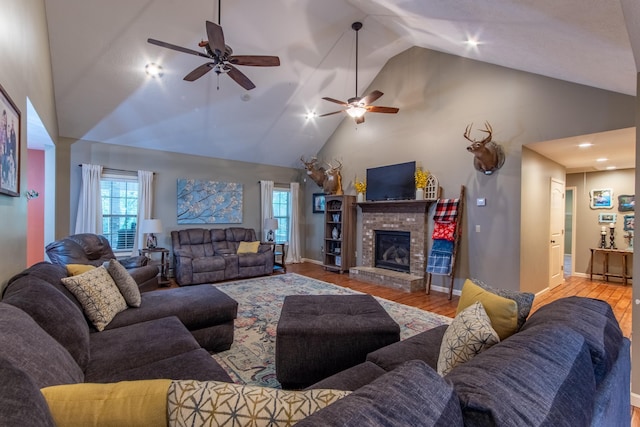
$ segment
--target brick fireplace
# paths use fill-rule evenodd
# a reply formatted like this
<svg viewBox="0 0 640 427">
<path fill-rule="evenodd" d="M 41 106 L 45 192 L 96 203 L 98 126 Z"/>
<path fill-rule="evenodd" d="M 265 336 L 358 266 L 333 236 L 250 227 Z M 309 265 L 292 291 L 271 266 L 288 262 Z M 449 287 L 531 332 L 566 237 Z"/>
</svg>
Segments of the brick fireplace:
<svg viewBox="0 0 640 427">
<path fill-rule="evenodd" d="M 428 208 L 433 201 L 427 200 L 410 200 L 406 201 L 387 201 L 358 203 L 362 211 L 362 266 L 350 268 L 350 277 L 360 280 L 410 292 L 425 290 L 425 274 L 427 260 L 428 230 Z M 398 269 L 376 267 L 376 234 L 387 232 L 404 232 L 409 234 L 409 241 L 408 272 L 397 271 Z"/>
</svg>

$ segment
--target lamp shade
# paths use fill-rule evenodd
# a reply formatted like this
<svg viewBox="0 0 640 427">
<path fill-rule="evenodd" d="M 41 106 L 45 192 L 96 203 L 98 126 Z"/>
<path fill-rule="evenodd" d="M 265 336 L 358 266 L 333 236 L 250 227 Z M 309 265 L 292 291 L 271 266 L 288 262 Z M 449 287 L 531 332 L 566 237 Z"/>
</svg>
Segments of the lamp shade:
<svg viewBox="0 0 640 427">
<path fill-rule="evenodd" d="M 141 227 L 141 231 L 148 234 L 153 233 L 162 233 L 163 231 L 163 227 L 160 219 L 143 219 L 142 222 Z"/>
<path fill-rule="evenodd" d="M 264 220 L 264 229 L 267 230 L 277 230 L 278 228 L 278 220 L 274 218 L 268 218 Z"/>
</svg>

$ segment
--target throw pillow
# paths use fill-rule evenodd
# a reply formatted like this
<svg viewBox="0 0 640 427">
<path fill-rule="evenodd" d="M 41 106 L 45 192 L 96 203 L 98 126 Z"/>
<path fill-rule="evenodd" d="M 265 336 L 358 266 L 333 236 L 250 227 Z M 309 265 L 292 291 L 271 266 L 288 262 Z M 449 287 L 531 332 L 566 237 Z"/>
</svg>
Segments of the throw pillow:
<svg viewBox="0 0 640 427">
<path fill-rule="evenodd" d="M 491 327 L 491 322 L 483 306 L 480 302 L 475 302 L 474 304 L 466 308 L 456 316 L 445 332 L 442 341 L 437 366 L 438 373 L 443 376 L 447 374 L 456 366 L 469 360 L 475 356 L 500 341 L 499 337 L 495 330 Z"/>
<path fill-rule="evenodd" d="M 249 242 L 241 241 L 239 244 L 236 254 L 250 253 L 257 253 L 260 243 L 259 241 Z"/>
<path fill-rule="evenodd" d="M 472 278 L 471 281 L 475 284 L 490 292 L 502 297 L 514 300 L 517 304 L 518 308 L 518 330 L 521 329 L 529 315 L 535 296 L 533 293 L 525 292 L 520 292 L 511 290 L 495 288 L 488 285 L 480 280 Z"/>
<path fill-rule="evenodd" d="M 467 279 L 463 286 L 456 313 L 457 314 L 477 301 L 481 302 L 491 321 L 492 326 L 498 334 L 502 341 L 517 331 L 518 313 L 517 303 L 513 300 L 496 295 L 483 289 Z"/>
<path fill-rule="evenodd" d="M 104 264 L 105 266 L 128 305 L 132 307 L 139 307 L 141 304 L 141 295 L 137 283 L 125 268 L 116 259 L 112 259 Z"/>
<path fill-rule="evenodd" d="M 67 264 L 66 267 L 67 271 L 69 275 L 74 276 L 79 275 L 88 271 L 92 270 L 97 267 L 92 265 L 80 264 Z"/>
<path fill-rule="evenodd" d="M 168 393 L 168 426 L 194 425 L 205 426 L 232 425 L 254 425 L 289 426 L 349 394 L 349 391 L 322 389 L 299 391 L 291 391 L 213 381 L 184 380 L 171 382 Z"/>
<path fill-rule="evenodd" d="M 86 315 L 94 325 L 98 331 L 102 331 L 115 315 L 127 308 L 126 302 L 112 278 L 104 267 L 101 266 L 77 276 L 68 277 L 61 280 L 64 285 L 78 300 L 81 304 Z"/>
<path fill-rule="evenodd" d="M 171 380 L 167 379 L 155 379 L 102 384 L 82 383 L 52 386 L 41 389 L 57 426 L 79 426 L 98 425 L 121 426 L 167 426 L 167 393 Z"/>
</svg>

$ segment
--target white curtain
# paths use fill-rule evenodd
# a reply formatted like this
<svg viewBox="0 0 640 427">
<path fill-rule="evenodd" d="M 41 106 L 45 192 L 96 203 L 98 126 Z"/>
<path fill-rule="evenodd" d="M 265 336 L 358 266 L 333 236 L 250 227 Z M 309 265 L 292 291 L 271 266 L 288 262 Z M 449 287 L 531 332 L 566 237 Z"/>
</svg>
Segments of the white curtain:
<svg viewBox="0 0 640 427">
<path fill-rule="evenodd" d="M 152 208 L 153 204 L 153 180 L 154 176 L 153 172 L 149 171 L 138 170 L 138 210 L 136 232 L 132 254 L 134 256 L 139 254 L 138 250 L 144 248 L 144 241 L 141 224 L 144 219 L 151 219 Z"/>
<path fill-rule="evenodd" d="M 290 215 L 289 246 L 285 263 L 301 263 L 300 248 L 300 238 L 299 193 L 299 183 L 293 182 L 290 185 L 290 204 L 291 208 Z"/>
<path fill-rule="evenodd" d="M 100 181 L 103 167 L 100 165 L 82 164 L 82 181 L 77 213 L 75 230 L 75 234 L 84 233 L 102 234 L 102 211 L 100 189 Z"/>
<path fill-rule="evenodd" d="M 261 238 L 262 241 L 266 241 L 266 236 L 267 230 L 264 230 L 264 220 L 273 217 L 273 198 L 274 182 L 261 180 L 260 182 L 261 192 L 261 219 L 260 228 L 262 229 Z"/>
</svg>

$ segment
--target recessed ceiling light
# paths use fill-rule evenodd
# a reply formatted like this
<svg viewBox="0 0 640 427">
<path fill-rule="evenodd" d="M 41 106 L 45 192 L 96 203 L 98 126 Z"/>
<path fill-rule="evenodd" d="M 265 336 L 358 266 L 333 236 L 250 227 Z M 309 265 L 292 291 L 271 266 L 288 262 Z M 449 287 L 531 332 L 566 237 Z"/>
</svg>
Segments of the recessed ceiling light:
<svg viewBox="0 0 640 427">
<path fill-rule="evenodd" d="M 477 48 L 480 43 L 475 37 L 468 37 L 466 41 L 465 42 L 469 47 L 473 48 Z"/>
<path fill-rule="evenodd" d="M 584 142 L 586 143 L 580 143 L 578 146 L 578 147 L 583 148 L 585 148 L 593 146 L 593 144 L 588 142 Z"/>
<path fill-rule="evenodd" d="M 150 77 L 154 78 L 158 77 L 162 77 L 163 73 L 163 70 L 161 66 L 157 64 L 153 63 L 150 63 L 145 66 L 145 71 Z"/>
<path fill-rule="evenodd" d="M 315 111 L 310 111 L 312 112 L 307 112 L 305 115 L 305 119 L 310 120 L 310 119 L 314 119 L 319 116 L 317 114 Z"/>
<path fill-rule="evenodd" d="M 599 158 L 595 160 L 598 162 L 605 162 L 609 160 L 606 158 Z"/>
<path fill-rule="evenodd" d="M 606 170 L 615 170 L 616 168 L 616 166 L 608 166 L 607 165 Z"/>
</svg>

